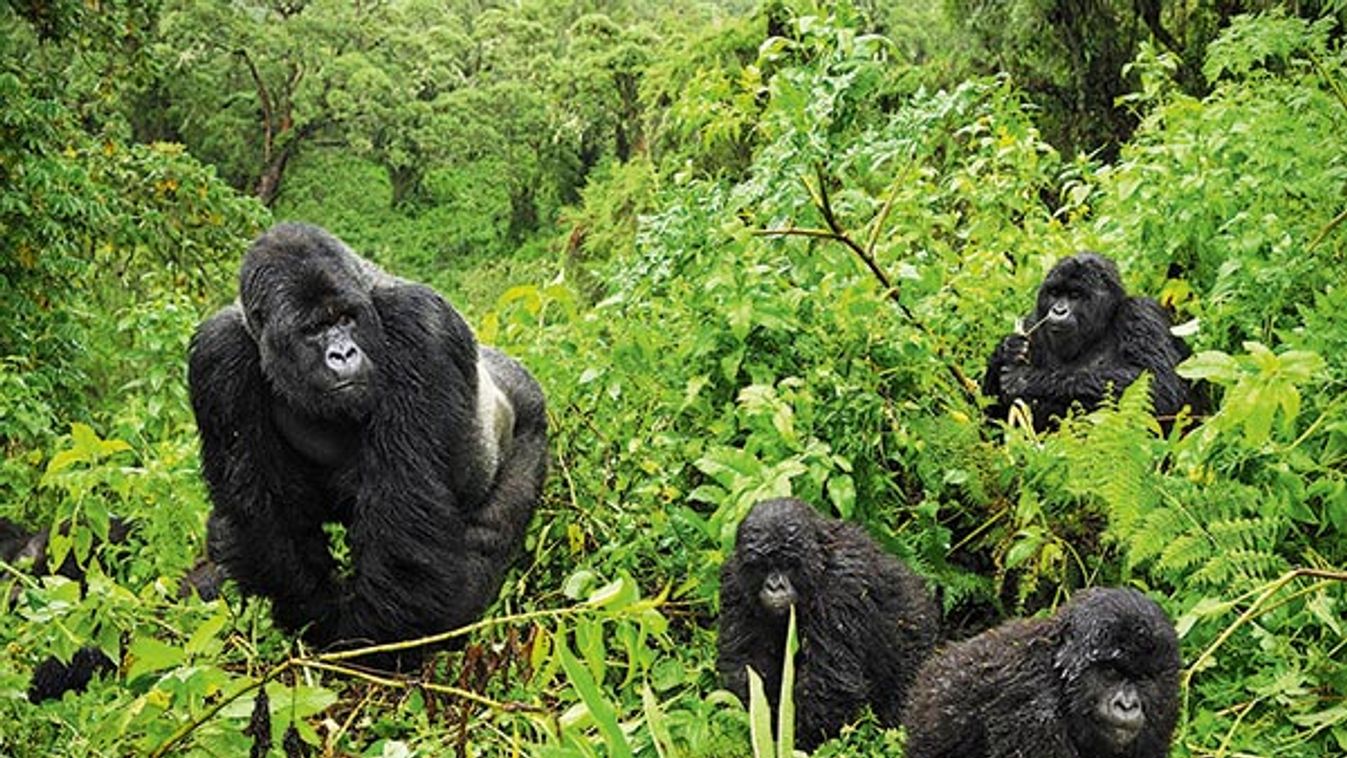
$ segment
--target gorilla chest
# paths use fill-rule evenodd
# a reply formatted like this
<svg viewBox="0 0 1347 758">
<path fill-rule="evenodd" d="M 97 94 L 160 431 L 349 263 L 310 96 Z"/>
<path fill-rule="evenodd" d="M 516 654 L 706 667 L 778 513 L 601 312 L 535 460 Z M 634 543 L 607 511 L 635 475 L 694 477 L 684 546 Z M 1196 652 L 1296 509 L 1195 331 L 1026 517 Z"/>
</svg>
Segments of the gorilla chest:
<svg viewBox="0 0 1347 758">
<path fill-rule="evenodd" d="M 360 444 L 360 425 L 352 421 L 315 418 L 300 413 L 284 403 L 277 403 L 274 409 L 273 418 L 281 437 L 296 454 L 307 462 L 339 479 L 341 471 L 348 471 L 354 468 L 356 455 Z"/>
</svg>

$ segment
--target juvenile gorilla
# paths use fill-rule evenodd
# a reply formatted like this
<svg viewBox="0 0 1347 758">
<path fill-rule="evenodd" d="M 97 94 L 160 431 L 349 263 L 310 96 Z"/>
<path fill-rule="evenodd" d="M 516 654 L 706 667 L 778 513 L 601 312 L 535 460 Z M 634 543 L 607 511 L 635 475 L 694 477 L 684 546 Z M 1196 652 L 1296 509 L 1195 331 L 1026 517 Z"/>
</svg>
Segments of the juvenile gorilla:
<svg viewBox="0 0 1347 758">
<path fill-rule="evenodd" d="M 905 715 L 908 758 L 1009 758 L 1016 755 L 1043 758 L 1157 758 L 1166 757 L 1177 716 L 1178 642 L 1172 625 L 1158 605 L 1133 589 L 1091 589 L 1078 594 L 1051 619 L 1015 620 L 939 652 L 920 669 Z"/>
<path fill-rule="evenodd" d="M 1114 262 L 1095 253 L 1084 252 L 1057 262 L 1038 291 L 1036 308 L 1027 321 L 1029 334 L 1013 334 L 1004 338 L 992 356 L 983 379 L 982 392 L 997 401 L 988 413 L 1003 420 L 1016 399 L 1022 400 L 1031 408 L 1036 430 L 1049 429 L 1053 419 L 1064 417 L 1075 402 L 1090 412 L 1109 395 L 1120 395 L 1144 370 L 1152 374 L 1151 392 L 1156 415 L 1167 422 L 1185 405 L 1198 405 L 1190 387 L 1175 371 L 1175 366 L 1191 354 L 1184 342 L 1170 333 L 1170 320 L 1162 308 L 1153 299 L 1127 296 Z"/>
<path fill-rule="evenodd" d="M 35 667 L 27 696 L 33 704 L 60 697 L 67 691 L 81 692 L 86 689 L 95 674 L 109 674 L 117 670 L 118 663 L 96 647 L 87 646 L 76 651 L 67 663 L 51 655 Z M 30 530 L 6 518 L 0 517 L 0 559 L 14 567 L 26 563 L 33 576 L 60 575 L 80 584 L 83 592 L 86 573 L 73 552 L 67 553 L 60 564 L 53 565 L 48 552 L 50 528 Z M 195 592 L 207 601 L 218 595 L 218 580 L 213 564 L 203 560 L 180 580 L 179 597 L 186 597 Z M 106 543 L 95 541 L 95 550 L 105 545 L 118 545 L 127 541 L 131 534 L 132 525 L 114 516 L 109 519 Z M 20 593 L 20 585 L 15 583 L 8 594 L 9 605 L 13 607 Z M 59 529 L 60 534 L 68 535 L 72 524 L 63 521 Z"/>
<path fill-rule="evenodd" d="M 794 688 L 797 744 L 807 750 L 834 735 L 868 703 L 882 724 L 897 725 L 904 696 L 919 664 L 937 641 L 939 611 L 920 578 L 878 546 L 860 526 L 820 516 L 808 503 L 788 498 L 759 502 L 740 525 L 734 553 L 722 567 L 718 667 L 724 686 L 748 703 L 747 665 L 760 674 L 773 709 L 777 707 L 790 607 L 795 606 L 800 647 L 795 660 L 797 676 Z"/>
<path fill-rule="evenodd" d="M 34 704 L 59 697 L 66 691 L 84 691 L 95 674 L 106 674 L 116 669 L 116 663 L 96 647 L 84 647 L 75 653 L 68 664 L 53 656 L 46 659 L 35 668 L 28 692 L 28 700 Z M 76 561 L 73 553 L 67 555 L 59 566 L 51 566 L 47 550 L 50 532 L 47 528 L 30 531 L 8 519 L 0 518 L 0 558 L 11 565 L 30 560 L 32 573 L 37 576 L 60 575 L 77 582 L 84 582 L 84 570 Z M 125 522 L 115 518 L 110 521 L 108 541 L 119 544 L 126 539 L 129 529 Z M 13 603 L 18 594 L 17 584 L 11 591 L 9 601 Z M 67 525 L 62 528 L 63 533 L 68 529 Z"/>
<path fill-rule="evenodd" d="M 313 643 L 378 643 L 442 632 L 476 620 L 495 597 L 540 495 L 546 468 L 546 418 L 542 390 L 522 366 L 498 351 L 480 347 L 460 314 L 429 287 L 390 276 L 320 228 L 299 224 L 279 224 L 252 243 L 241 268 L 238 300 L 203 323 L 192 341 L 189 365 L 190 396 L 201 436 L 203 471 L 214 506 L 207 530 L 210 556 L 246 593 L 272 598 L 274 619 L 284 629 L 303 630 Z M 339 578 L 323 523 L 344 523 L 354 571 Z M 415 652 L 378 665 L 407 666 L 417 661 Z"/>
</svg>

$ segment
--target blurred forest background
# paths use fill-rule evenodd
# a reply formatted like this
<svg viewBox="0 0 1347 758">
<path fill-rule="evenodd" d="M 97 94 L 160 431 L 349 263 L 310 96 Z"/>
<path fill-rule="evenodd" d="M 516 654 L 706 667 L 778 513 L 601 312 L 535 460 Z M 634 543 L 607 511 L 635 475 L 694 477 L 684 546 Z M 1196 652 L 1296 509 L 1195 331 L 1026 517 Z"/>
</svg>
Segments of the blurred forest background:
<svg viewBox="0 0 1347 758">
<path fill-rule="evenodd" d="M 0 516 L 34 527 L 73 523 L 49 548 L 87 566 L 87 586 L 5 565 L 0 611 L 0 755 L 243 755 L 269 727 L 277 755 L 290 725 L 313 755 L 745 756 L 749 718 L 713 675 L 718 571 L 746 508 L 763 496 L 793 494 L 863 526 L 939 588 L 952 637 L 972 634 L 1006 617 L 1047 611 L 1083 585 L 1141 587 L 1178 622 L 1185 666 L 1175 756 L 1329 756 L 1347 752 L 1347 124 L 1347 4 L 1341 0 L 918 0 L 912 2 L 635 0 L 7 0 L 0 20 Z M 471 644 L 405 682 L 320 670 L 271 625 L 261 602 L 178 600 L 177 580 L 203 551 L 206 500 L 185 384 L 185 347 L 198 321 L 234 297 L 237 265 L 250 238 L 281 218 L 321 223 L 392 272 L 432 283 L 467 315 L 482 341 L 517 355 L 547 390 L 553 430 L 552 474 L 522 557 Z M 1157 434 L 1142 390 L 1049 436 L 985 425 L 973 381 L 1055 259 L 1087 246 L 1116 258 L 1130 290 L 1160 298 L 1198 354 L 1184 371 L 1211 384 L 1214 412 L 1187 436 Z M 93 643 L 124 663 L 84 693 L 34 707 L 24 695 L 34 665 Z M 815 755 L 901 755 L 902 735 L 865 718 Z M 245 735 L 264 678 L 272 717 Z M 132 524 L 127 541 L 104 545 L 111 514 Z M 787 226 L 820 231 L 813 237 L 770 234 Z"/>
</svg>

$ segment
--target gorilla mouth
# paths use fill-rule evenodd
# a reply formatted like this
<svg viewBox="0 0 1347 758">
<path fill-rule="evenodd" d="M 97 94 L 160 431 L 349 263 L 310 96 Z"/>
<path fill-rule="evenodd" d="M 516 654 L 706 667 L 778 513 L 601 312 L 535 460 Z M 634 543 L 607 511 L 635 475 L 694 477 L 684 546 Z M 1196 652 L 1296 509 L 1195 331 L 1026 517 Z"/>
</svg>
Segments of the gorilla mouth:
<svg viewBox="0 0 1347 758">
<path fill-rule="evenodd" d="M 1115 746 L 1120 748 L 1129 745 L 1139 734 L 1144 722 L 1144 717 L 1139 716 L 1126 718 L 1117 716 L 1103 715 L 1102 719 L 1101 730 L 1108 740 Z"/>
<path fill-rule="evenodd" d="M 1115 747 L 1120 748 L 1125 747 L 1133 742 L 1140 732 L 1141 724 L 1137 722 L 1127 724 L 1112 724 L 1106 727 L 1105 732 L 1109 740 Z"/>
<path fill-rule="evenodd" d="M 794 593 L 782 592 L 776 592 L 768 590 L 764 590 L 760 592 L 759 599 L 762 606 L 772 614 L 776 616 L 783 616 L 787 614 L 794 600 Z"/>
<path fill-rule="evenodd" d="M 362 391 L 368 386 L 368 382 L 361 380 L 344 380 L 331 384 L 324 394 L 333 395 L 346 394 L 351 392 Z"/>
</svg>

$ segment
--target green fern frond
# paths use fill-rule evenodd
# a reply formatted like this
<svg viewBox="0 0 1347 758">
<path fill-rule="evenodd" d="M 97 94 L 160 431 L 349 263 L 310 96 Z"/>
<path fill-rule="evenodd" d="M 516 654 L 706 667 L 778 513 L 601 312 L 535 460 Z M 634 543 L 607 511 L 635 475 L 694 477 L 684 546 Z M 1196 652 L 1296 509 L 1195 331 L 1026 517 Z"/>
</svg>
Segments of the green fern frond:
<svg viewBox="0 0 1347 758">
<path fill-rule="evenodd" d="M 1153 436 L 1151 430 L 1154 425 L 1149 389 L 1150 377 L 1144 374 L 1124 392 L 1120 400 L 1108 402 L 1090 416 L 1070 422 L 1065 430 L 1064 454 L 1069 466 L 1067 487 L 1075 495 L 1100 498 L 1106 506 L 1111 529 L 1123 534 L 1133 534 L 1137 520 L 1149 512 L 1155 503 Z"/>
<path fill-rule="evenodd" d="M 1135 528 L 1129 531 L 1119 528 L 1114 529 L 1114 536 L 1126 545 L 1128 554 L 1133 563 L 1142 564 L 1158 557 L 1172 546 L 1174 537 L 1184 533 L 1192 524 L 1183 512 L 1174 508 L 1156 507 L 1134 521 Z"/>
<path fill-rule="evenodd" d="M 1217 551 L 1215 546 L 1206 534 L 1195 531 L 1169 535 L 1168 544 L 1162 551 L 1155 568 L 1167 574 L 1180 574 L 1188 572 L 1195 566 L 1210 561 Z"/>
<path fill-rule="evenodd" d="M 1188 580 L 1192 586 L 1204 586 L 1214 588 L 1226 588 L 1238 579 L 1241 584 L 1245 582 L 1262 582 L 1288 571 L 1289 566 L 1285 560 L 1272 552 L 1246 549 L 1231 549 L 1218 552 L 1198 570 L 1190 575 Z"/>
</svg>

